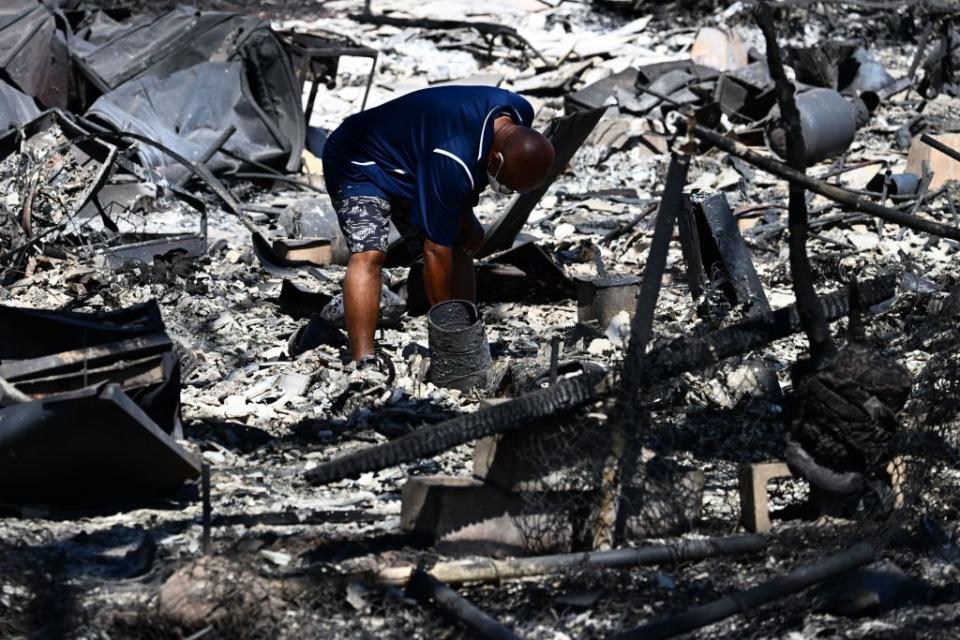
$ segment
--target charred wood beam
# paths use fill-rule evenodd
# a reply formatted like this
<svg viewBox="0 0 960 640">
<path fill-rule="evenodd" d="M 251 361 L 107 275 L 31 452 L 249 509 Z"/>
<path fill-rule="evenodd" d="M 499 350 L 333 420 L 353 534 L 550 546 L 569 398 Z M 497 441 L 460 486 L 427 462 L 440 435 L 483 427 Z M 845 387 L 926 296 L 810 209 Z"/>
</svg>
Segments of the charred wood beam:
<svg viewBox="0 0 960 640">
<path fill-rule="evenodd" d="M 527 394 L 510 401 L 418 430 L 389 442 L 365 448 L 322 463 L 306 472 L 306 479 L 313 485 L 323 485 L 431 456 L 467 442 L 520 428 L 537 419 L 577 409 L 606 396 L 619 381 L 612 376 L 589 373 L 573 378 L 559 381 L 556 385 Z M 644 387 L 683 373 L 708 367 L 724 359 L 757 349 L 800 330 L 799 316 L 794 305 L 758 316 L 701 338 L 682 337 L 648 354 L 644 367 L 634 384 Z M 889 299 L 897 288 L 893 275 L 857 284 L 860 304 L 869 307 Z M 819 303 L 830 321 L 847 316 L 850 310 L 848 287 L 838 292 L 821 297 Z"/>
<path fill-rule="evenodd" d="M 594 401 L 608 392 L 610 383 L 603 374 L 590 373 L 563 381 L 548 388 L 535 391 L 510 401 L 418 430 L 389 442 L 355 451 L 321 464 L 305 473 L 307 480 L 317 486 L 351 477 L 356 477 L 365 472 L 377 470 L 431 456 L 470 441 L 520 428 L 538 419 L 576 409 Z"/>
<path fill-rule="evenodd" d="M 826 558 L 814 564 L 798 568 L 786 575 L 774 578 L 752 588 L 732 594 L 686 612 L 653 622 L 614 636 L 609 640 L 660 640 L 684 634 L 804 590 L 844 572 L 871 562 L 875 556 L 874 548 L 866 543 L 860 543 L 843 552 Z"/>
<path fill-rule="evenodd" d="M 901 211 L 879 205 L 867 198 L 811 177 L 784 164 L 773 158 L 756 153 L 743 144 L 701 125 L 693 124 L 690 132 L 696 137 L 766 172 L 791 182 L 795 182 L 805 189 L 821 195 L 849 208 L 875 216 L 885 221 L 930 234 L 955 240 L 960 240 L 960 228 L 912 216 Z"/>
<path fill-rule="evenodd" d="M 519 640 L 519 637 L 502 624 L 461 596 L 454 590 L 433 576 L 421 570 L 417 570 L 413 574 L 407 590 L 424 606 L 432 604 L 439 608 L 445 616 L 467 628 L 473 637 L 485 638 L 492 640 Z"/>
<path fill-rule="evenodd" d="M 646 348 L 652 334 L 653 318 L 660 290 L 668 252 L 678 213 L 683 207 L 683 190 L 686 183 L 690 160 L 689 156 L 675 152 L 671 158 L 663 194 L 658 212 L 651 246 L 647 259 L 632 321 L 630 337 L 623 364 L 622 379 L 627 382 L 636 379 L 643 368 Z M 624 512 L 621 497 L 637 471 L 636 462 L 639 449 L 639 431 L 642 427 L 643 421 L 639 386 L 628 383 L 620 385 L 611 421 L 613 433 L 610 455 L 605 465 L 597 521 L 594 526 L 594 549 L 612 546 L 616 527 L 624 525 L 618 514 Z"/>
<path fill-rule="evenodd" d="M 700 338 L 682 337 L 648 354 L 647 364 L 638 381 L 642 385 L 650 385 L 678 374 L 708 367 L 728 358 L 755 350 L 799 331 L 801 327 L 799 314 L 795 304 L 784 308 L 749 319 Z M 890 275 L 857 284 L 859 302 L 867 309 L 894 296 L 896 288 L 896 279 Z M 821 297 L 817 301 L 829 322 L 850 315 L 849 286 L 838 291 Z"/>
<path fill-rule="evenodd" d="M 815 369 L 825 360 L 835 355 L 836 349 L 831 338 L 825 316 L 817 303 L 811 266 L 806 251 L 808 232 L 808 216 L 804 186 L 796 181 L 789 181 L 788 219 L 789 235 L 789 259 L 794 290 L 801 321 L 810 343 L 811 363 Z M 806 152 L 800 113 L 796 103 L 794 86 L 786 76 L 770 6 L 767 2 L 762 2 L 754 9 L 754 16 L 765 38 L 769 71 L 775 83 L 775 90 L 786 129 L 787 156 L 790 167 L 805 178 Z"/>
<path fill-rule="evenodd" d="M 438 563 L 430 569 L 429 574 L 446 583 L 486 582 L 534 577 L 567 571 L 573 569 L 598 569 L 619 568 L 696 561 L 708 558 L 752 553 L 763 550 L 767 545 L 766 537 L 759 535 L 752 534 L 718 538 L 689 540 L 663 545 L 577 553 L 559 554 L 521 558 L 481 558 Z M 385 586 L 402 586 L 408 583 L 415 570 L 413 567 L 391 567 L 378 571 L 373 578 L 376 583 Z"/>
</svg>

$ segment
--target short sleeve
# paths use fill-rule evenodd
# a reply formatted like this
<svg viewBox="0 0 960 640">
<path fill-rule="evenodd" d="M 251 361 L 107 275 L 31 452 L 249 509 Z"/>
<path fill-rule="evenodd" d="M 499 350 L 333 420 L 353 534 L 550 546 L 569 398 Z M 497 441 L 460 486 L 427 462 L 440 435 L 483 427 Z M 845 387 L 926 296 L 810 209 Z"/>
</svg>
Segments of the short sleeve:
<svg viewBox="0 0 960 640">
<path fill-rule="evenodd" d="M 455 245 L 459 233 L 461 213 L 473 203 L 474 180 L 464 161 L 452 151 L 438 147 L 421 158 L 417 173 L 417 192 L 412 204 L 411 219 L 431 241 L 442 246 L 451 247 Z"/>
</svg>

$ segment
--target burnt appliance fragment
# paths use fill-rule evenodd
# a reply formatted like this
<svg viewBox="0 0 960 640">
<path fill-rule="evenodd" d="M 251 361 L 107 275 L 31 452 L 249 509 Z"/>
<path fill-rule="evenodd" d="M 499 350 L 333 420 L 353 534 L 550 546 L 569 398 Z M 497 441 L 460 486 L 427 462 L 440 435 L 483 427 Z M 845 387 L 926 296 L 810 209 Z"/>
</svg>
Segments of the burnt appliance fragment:
<svg viewBox="0 0 960 640">
<path fill-rule="evenodd" d="M 63 509 L 120 508 L 156 498 L 199 475 L 200 462 L 174 440 L 181 436 L 179 358 L 165 332 L 155 300 L 143 305 L 108 313 L 86 314 L 0 307 L 0 322 L 9 338 L 0 348 L 0 380 L 14 393 L 5 395 L 0 413 L 0 503 L 22 506 L 40 504 Z"/>
</svg>

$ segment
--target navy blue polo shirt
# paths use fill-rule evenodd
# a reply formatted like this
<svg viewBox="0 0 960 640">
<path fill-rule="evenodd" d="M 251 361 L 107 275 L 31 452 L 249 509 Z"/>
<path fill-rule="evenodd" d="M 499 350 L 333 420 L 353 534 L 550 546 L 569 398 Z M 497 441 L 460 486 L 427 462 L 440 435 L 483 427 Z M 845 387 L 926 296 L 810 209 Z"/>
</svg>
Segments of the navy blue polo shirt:
<svg viewBox="0 0 960 640">
<path fill-rule="evenodd" d="M 348 117 L 328 138 L 321 156 L 328 193 L 342 197 L 367 195 L 410 202 L 410 220 L 432 241 L 443 246 L 453 246 L 458 236 L 460 217 L 463 211 L 477 204 L 480 192 L 487 186 L 486 157 L 492 143 L 494 118 L 507 114 L 518 124 L 531 127 L 534 114 L 531 104 L 515 93 L 489 86 L 454 86 L 428 88 L 410 93 L 371 109 Z"/>
</svg>

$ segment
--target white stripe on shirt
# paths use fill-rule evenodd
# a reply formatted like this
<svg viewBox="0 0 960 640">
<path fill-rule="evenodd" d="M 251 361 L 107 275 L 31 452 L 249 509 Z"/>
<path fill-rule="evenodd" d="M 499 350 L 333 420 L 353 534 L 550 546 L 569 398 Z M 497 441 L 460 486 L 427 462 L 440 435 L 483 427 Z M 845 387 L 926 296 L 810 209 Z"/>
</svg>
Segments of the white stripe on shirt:
<svg viewBox="0 0 960 640">
<path fill-rule="evenodd" d="M 484 136 L 487 123 L 491 115 L 492 115 L 503 108 L 499 106 L 489 112 L 485 118 L 482 126 L 480 139 L 477 159 L 478 161 L 481 159 L 482 153 Z"/>
<path fill-rule="evenodd" d="M 438 148 L 433 149 L 433 153 L 434 152 L 451 158 L 461 165 L 466 173 L 471 185 L 471 190 L 475 188 L 474 180 L 470 171 L 466 164 L 459 157 L 452 153 L 448 151 Z"/>
</svg>

